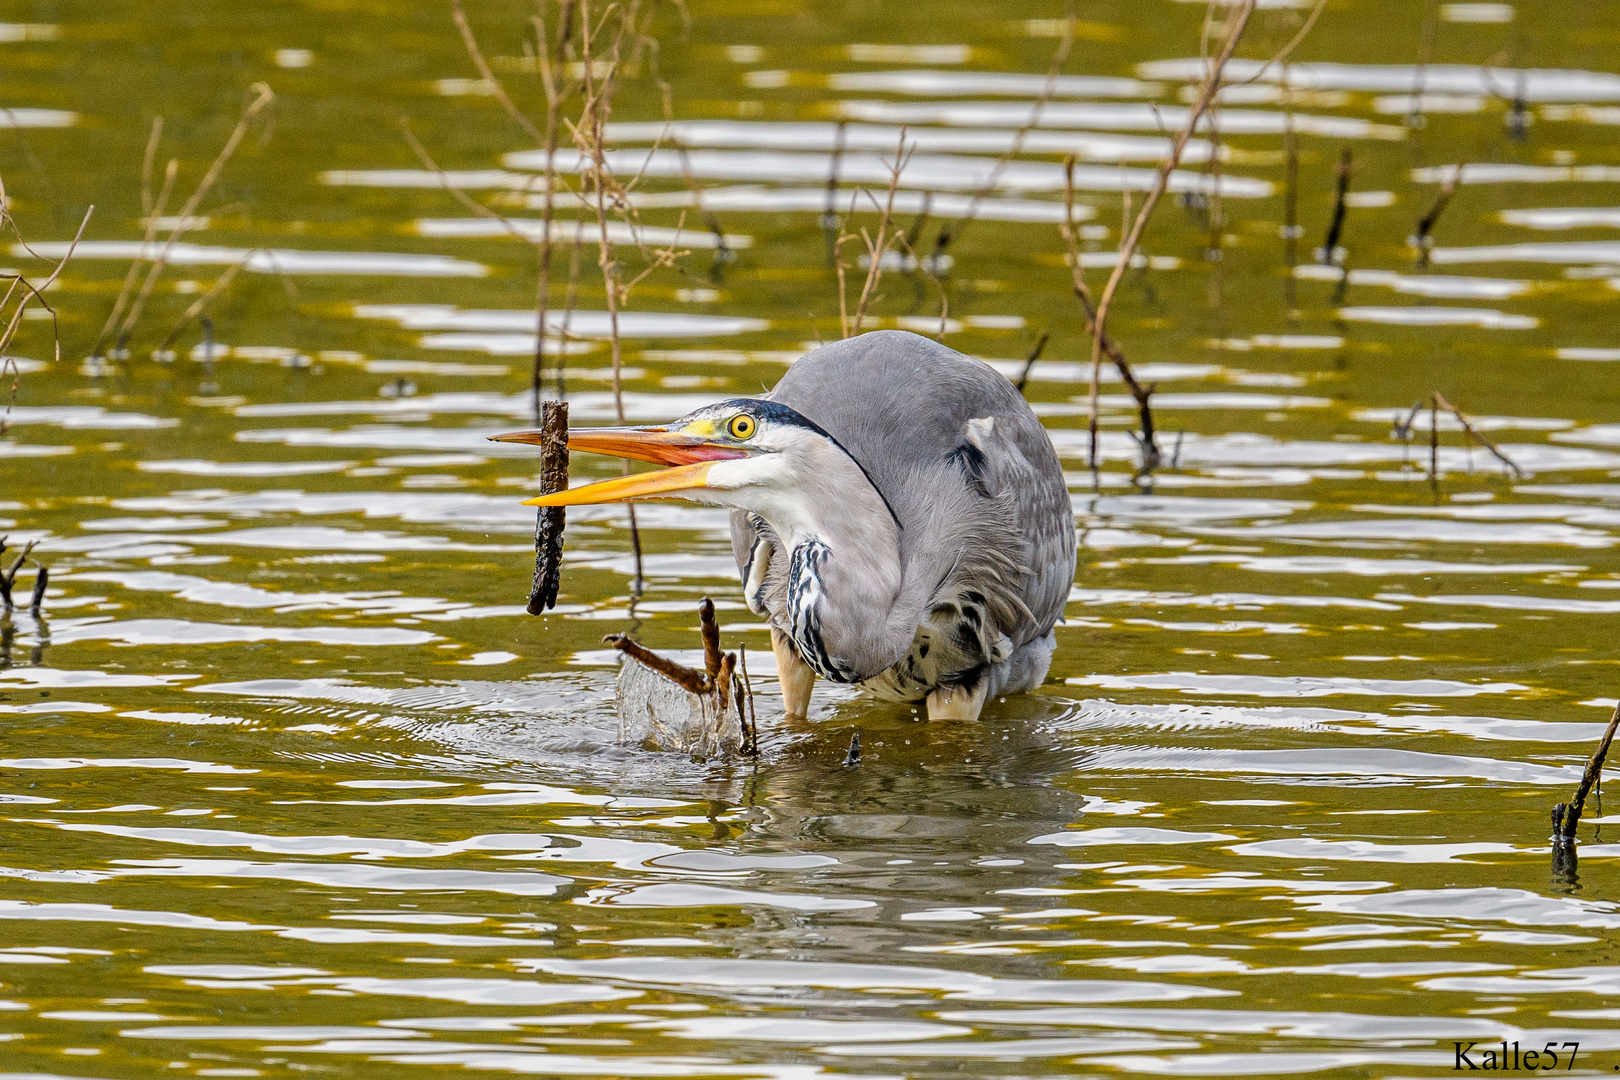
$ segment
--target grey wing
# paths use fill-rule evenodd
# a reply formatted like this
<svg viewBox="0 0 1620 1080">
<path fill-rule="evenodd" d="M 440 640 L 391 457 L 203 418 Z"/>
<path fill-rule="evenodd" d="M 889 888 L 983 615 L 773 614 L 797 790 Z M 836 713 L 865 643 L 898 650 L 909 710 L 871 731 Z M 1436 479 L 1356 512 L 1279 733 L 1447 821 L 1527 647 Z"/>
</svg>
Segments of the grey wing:
<svg viewBox="0 0 1620 1080">
<path fill-rule="evenodd" d="M 833 435 L 866 470 L 903 525 L 902 554 L 907 565 L 934 571 L 913 584 L 930 592 L 940 583 L 939 566 L 958 580 L 997 582 L 1006 603 L 998 621 L 1015 646 L 1045 635 L 1062 614 L 1076 567 L 1074 517 L 1062 471 L 1050 439 L 1024 398 L 1007 379 L 986 364 L 919 335 L 882 330 L 823 346 L 796 362 L 767 397 L 797 409 Z"/>
<path fill-rule="evenodd" d="M 1072 507 L 1060 465 L 1048 436 L 1032 413 L 1020 409 L 987 422 L 975 419 L 968 422 L 968 442 L 977 443 L 983 457 L 982 480 L 989 493 L 1009 502 L 1016 533 L 1021 574 L 1018 592 L 1028 616 L 1017 618 L 1014 626 L 1004 628 L 1016 647 L 1046 634 L 1063 613 L 1075 574 L 1076 538 Z"/>
</svg>

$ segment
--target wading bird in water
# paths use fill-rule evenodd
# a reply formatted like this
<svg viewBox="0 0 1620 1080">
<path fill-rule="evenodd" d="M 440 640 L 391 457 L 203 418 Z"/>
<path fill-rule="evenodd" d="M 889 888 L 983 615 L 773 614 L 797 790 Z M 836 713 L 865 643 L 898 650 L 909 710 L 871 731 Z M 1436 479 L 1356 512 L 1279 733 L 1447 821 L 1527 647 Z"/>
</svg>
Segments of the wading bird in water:
<svg viewBox="0 0 1620 1080">
<path fill-rule="evenodd" d="M 990 366 L 916 334 L 881 330 L 817 348 L 798 361 L 766 396 L 723 400 L 662 426 L 569 429 L 568 448 L 669 466 L 530 499 L 525 505 L 570 506 L 654 498 L 682 500 L 730 508 L 732 541 L 747 605 L 767 620 L 788 713 L 806 715 L 816 677 L 858 685 L 883 699 L 926 703 L 929 718 L 975 719 L 989 697 L 1028 691 L 1043 682 L 1055 647 L 1054 624 L 1060 619 L 1074 575 L 1076 538 L 1067 489 L 1052 442 L 1018 390 Z M 499 442 L 540 442 L 539 431 L 496 436 Z"/>
</svg>

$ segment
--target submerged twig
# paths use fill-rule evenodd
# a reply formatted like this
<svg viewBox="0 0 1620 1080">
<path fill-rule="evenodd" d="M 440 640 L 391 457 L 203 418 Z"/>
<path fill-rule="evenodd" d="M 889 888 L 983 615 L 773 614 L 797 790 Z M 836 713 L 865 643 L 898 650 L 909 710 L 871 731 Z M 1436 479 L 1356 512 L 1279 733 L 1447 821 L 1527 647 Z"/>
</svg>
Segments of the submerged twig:
<svg viewBox="0 0 1620 1080">
<path fill-rule="evenodd" d="M 1352 149 L 1348 146 L 1343 146 L 1335 169 L 1335 203 L 1329 226 L 1321 249 L 1317 254 L 1319 264 L 1338 265 L 1345 261 L 1337 254 L 1346 216 L 1348 191 L 1352 173 Z"/>
</svg>

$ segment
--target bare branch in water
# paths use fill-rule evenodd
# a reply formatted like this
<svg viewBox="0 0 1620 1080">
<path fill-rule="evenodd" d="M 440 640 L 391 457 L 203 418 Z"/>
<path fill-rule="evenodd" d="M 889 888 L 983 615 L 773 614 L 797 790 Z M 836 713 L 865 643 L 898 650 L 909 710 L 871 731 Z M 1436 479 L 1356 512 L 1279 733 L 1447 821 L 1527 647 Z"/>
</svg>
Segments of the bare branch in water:
<svg viewBox="0 0 1620 1080">
<path fill-rule="evenodd" d="M 50 314 L 52 321 L 54 360 L 61 362 L 59 324 L 56 311 L 43 295 L 55 282 L 73 255 L 94 210 L 93 205 L 88 208 L 66 252 L 43 283 L 37 286 L 22 274 L 0 275 L 0 279 L 10 278 L 11 282 L 0 302 L 0 314 L 21 288 L 22 292 L 0 336 L 0 376 L 9 369 L 12 376 L 10 393 L 4 413 L 0 415 L 0 436 L 10 429 L 10 418 L 20 390 L 20 371 L 15 360 L 7 354 L 30 301 L 37 301 L 41 308 Z M 8 224 L 20 235 L 20 231 L 5 205 L 4 187 L 0 183 L 0 223 Z"/>
<path fill-rule="evenodd" d="M 1620 705 L 1617 705 L 1595 751 L 1589 759 L 1575 793 L 1563 816 L 1559 836 L 1555 837 L 1555 843 L 1561 838 L 1566 844 L 1572 842 L 1587 796 L 1600 779 L 1605 759 L 1620 726 Z"/>
<path fill-rule="evenodd" d="M 635 642 L 622 633 L 605 636 L 603 642 L 632 658 L 693 694 L 701 696 L 707 695 L 711 690 L 705 674 L 658 655 Z"/>
<path fill-rule="evenodd" d="M 1180 162 L 1187 143 L 1221 87 L 1226 64 L 1231 58 L 1256 7 L 1256 0 L 1243 0 L 1227 17 L 1221 45 L 1200 87 L 1183 130 L 1175 137 L 1170 155 L 1163 161 L 1127 235 L 1122 237 L 1118 259 L 1097 303 L 1095 316 L 1091 319 L 1093 383 L 1102 357 L 1108 315 L 1112 302 L 1153 211 L 1168 185 L 1170 176 Z M 1142 473 L 1149 473 L 1158 465 L 1160 456 L 1151 425 L 1150 390 L 1137 394 L 1138 387 L 1133 377 L 1128 382 L 1137 398 L 1143 420 L 1142 446 Z M 1123 376 L 1128 370 L 1119 359 Z"/>
<path fill-rule="evenodd" d="M 100 356 L 103 347 L 124 313 L 141 268 L 146 261 L 145 256 L 155 239 L 161 216 L 166 207 L 177 175 L 179 163 L 178 159 L 171 159 L 167 164 L 163 184 L 147 218 L 140 253 L 131 263 L 114 304 L 91 350 L 90 356 Z"/>
<path fill-rule="evenodd" d="M 253 96 L 244 106 L 241 116 L 221 150 L 178 213 L 176 222 L 163 247 L 152 261 L 147 275 L 117 333 L 117 341 L 123 342 L 128 340 L 160 275 L 167 264 L 170 253 L 181 236 L 189 229 L 192 216 L 217 181 L 223 170 L 239 146 L 253 120 L 274 100 L 274 93 L 266 83 L 256 83 L 249 89 Z"/>
<path fill-rule="evenodd" d="M 1432 205 L 1416 225 L 1415 233 L 1411 243 L 1417 250 L 1416 266 L 1422 270 L 1428 267 L 1434 243 L 1432 232 L 1454 195 L 1463 173 L 1464 166 L 1458 163 L 1441 186 Z"/>
<path fill-rule="evenodd" d="M 1481 443 L 1495 457 L 1516 477 L 1522 477 L 1523 473 L 1519 466 L 1504 454 L 1494 443 L 1475 428 L 1466 415 L 1448 401 L 1443 395 L 1437 391 L 1432 394 L 1432 402 L 1435 409 L 1444 409 L 1457 418 L 1467 435 Z M 1431 419 L 1437 414 L 1431 409 Z M 1432 436 L 1437 440 L 1437 435 Z"/>
<path fill-rule="evenodd" d="M 883 257 L 893 239 L 888 232 L 892 216 L 893 204 L 901 173 L 909 156 L 905 144 L 906 129 L 902 127 L 896 157 L 891 169 L 891 176 L 886 200 L 882 206 L 876 240 L 863 233 L 868 249 L 868 272 L 862 289 L 848 336 L 858 335 L 877 284 L 881 278 Z"/>
<path fill-rule="evenodd" d="M 1015 383 L 1015 388 L 1023 394 L 1034 365 L 1040 357 L 1049 339 L 1049 332 L 1043 331 L 1036 343 L 1027 356 L 1026 361 Z"/>
</svg>

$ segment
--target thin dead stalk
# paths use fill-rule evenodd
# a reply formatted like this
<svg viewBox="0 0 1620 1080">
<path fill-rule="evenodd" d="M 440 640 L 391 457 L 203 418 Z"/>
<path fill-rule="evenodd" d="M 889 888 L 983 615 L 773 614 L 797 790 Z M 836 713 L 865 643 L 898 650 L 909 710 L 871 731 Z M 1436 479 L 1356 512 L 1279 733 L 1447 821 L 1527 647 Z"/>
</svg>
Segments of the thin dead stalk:
<svg viewBox="0 0 1620 1080">
<path fill-rule="evenodd" d="M 451 14 L 470 57 L 490 91 L 509 116 L 539 145 L 545 145 L 544 136 L 528 117 L 512 101 L 483 56 L 464 11 L 461 0 L 450 0 Z"/>
<path fill-rule="evenodd" d="M 1332 217 L 1318 258 L 1319 262 L 1328 265 L 1338 264 L 1341 260 L 1336 256 L 1347 212 L 1348 191 L 1352 173 L 1352 151 L 1348 145 L 1341 148 L 1340 157 L 1335 167 L 1335 202 Z"/>
<path fill-rule="evenodd" d="M 1440 218 L 1454 196 L 1465 167 L 1459 162 L 1442 184 L 1431 207 L 1418 222 L 1411 243 L 1417 249 L 1416 266 L 1421 269 L 1428 268 L 1434 243 L 1432 233 Z"/>
<path fill-rule="evenodd" d="M 158 231 L 160 217 L 165 209 L 178 173 L 179 161 L 172 158 L 167 165 L 163 184 L 148 214 L 139 255 L 132 261 L 115 302 L 101 330 L 91 351 L 92 356 L 100 355 L 103 346 L 124 312 L 144 261 L 145 254 L 149 251 Z M 143 174 L 143 189 L 149 186 L 149 179 Z M 149 198 L 150 192 L 143 190 L 143 201 Z M 154 132 L 161 132 L 160 126 L 154 124 Z M 149 145 L 149 149 L 155 149 L 155 145 Z"/>
<path fill-rule="evenodd" d="M 1141 388 L 1123 354 L 1097 323 L 1097 308 L 1093 295 L 1084 280 L 1077 232 L 1073 221 L 1074 198 L 1073 171 L 1075 157 L 1071 153 L 1065 161 L 1065 218 L 1059 230 L 1067 245 L 1067 260 L 1070 266 L 1072 291 L 1081 305 L 1087 336 L 1100 341 L 1102 354 L 1108 357 L 1139 403 L 1143 429 L 1152 438 L 1153 422 L 1149 402 L 1154 387 Z M 1095 479 L 1099 464 L 1098 449 L 1099 434 L 1098 428 L 1100 365 L 1095 362 L 1091 367 L 1089 385 L 1089 466 Z"/>
<path fill-rule="evenodd" d="M 160 114 L 154 118 L 143 156 L 141 175 L 141 195 L 143 216 L 152 216 L 156 213 L 152 196 L 151 177 L 163 127 L 163 119 Z"/>
<path fill-rule="evenodd" d="M 619 329 L 620 279 L 608 228 L 609 189 L 613 182 L 605 157 L 604 130 L 616 85 L 625 34 L 634 30 L 635 0 L 629 8 L 608 4 L 602 22 L 616 12 L 620 15 L 617 29 L 610 46 L 607 72 L 600 84 L 596 82 L 589 0 L 581 0 L 581 55 L 584 101 L 579 123 L 572 125 L 575 142 L 591 164 L 585 175 L 591 191 L 599 231 L 598 264 L 603 276 L 609 320 L 613 394 L 618 423 L 625 423 L 622 386 L 622 349 Z M 639 594 L 644 581 L 642 552 L 635 506 L 628 506 L 634 566 L 633 594 Z M 629 460 L 623 466 L 628 472 Z"/>
<path fill-rule="evenodd" d="M 1221 87 L 1225 67 L 1235 51 L 1256 6 L 1256 0 L 1244 0 L 1227 17 L 1220 47 L 1201 84 L 1185 126 L 1176 136 L 1169 156 L 1163 161 L 1128 234 L 1122 238 L 1118 259 L 1097 303 L 1095 316 L 1091 320 L 1093 344 L 1092 353 L 1093 382 L 1104 352 L 1103 345 L 1111 304 L 1154 209 L 1167 188 L 1170 176 L 1179 164 L 1188 142 Z M 1133 377 L 1126 381 L 1137 401 L 1144 421 L 1140 442 L 1143 474 L 1150 473 L 1159 463 L 1160 456 L 1151 425 L 1150 390 L 1143 390 Z M 1094 411 L 1091 420 L 1092 461 L 1095 468 L 1097 417 Z M 1121 356 L 1117 361 L 1123 375 L 1128 370 Z"/>
<path fill-rule="evenodd" d="M 168 354 L 175 342 L 190 324 L 194 320 L 204 313 L 215 300 L 222 294 L 258 250 L 249 253 L 232 265 L 201 295 L 186 309 L 155 352 L 154 356 L 161 358 Z"/>
<path fill-rule="evenodd" d="M 1524 472 L 1489 439 L 1474 427 L 1469 417 L 1448 401 L 1443 395 L 1437 391 L 1432 394 L 1431 413 L 1432 440 L 1437 447 L 1437 425 L 1433 422 L 1439 409 L 1444 409 L 1450 413 L 1458 420 L 1467 436 L 1479 442 L 1511 472 L 1515 478 L 1521 478 Z M 1437 475 L 1437 459 L 1432 455 L 1431 462 L 1431 475 Z"/>
<path fill-rule="evenodd" d="M 128 340 L 158 279 L 166 265 L 173 247 L 189 228 L 191 217 L 217 181 L 224 168 L 234 154 L 252 122 L 274 99 L 274 93 L 266 83 L 255 83 L 250 89 L 251 97 L 221 150 L 177 215 L 178 219 L 163 246 L 151 263 L 148 273 L 117 333 L 117 341 L 121 344 Z"/>
<path fill-rule="evenodd" d="M 1015 383 L 1015 387 L 1020 393 L 1024 392 L 1032 370 L 1042 353 L 1049 339 L 1049 332 L 1043 331 L 1036 343 L 1027 356 L 1025 363 Z"/>
<path fill-rule="evenodd" d="M 1566 845 L 1572 844 L 1587 796 L 1599 781 L 1606 756 L 1620 726 L 1620 705 L 1617 705 L 1595 751 L 1588 760 L 1572 800 L 1569 804 L 1559 804 L 1554 811 L 1555 822 L 1562 821 L 1554 838 L 1555 845 L 1561 840 Z M 1566 811 L 1561 815 L 1557 812 L 1561 808 Z"/>
<path fill-rule="evenodd" d="M 1298 183 L 1299 161 L 1298 139 L 1293 112 L 1293 95 L 1287 63 L 1283 65 L 1282 86 L 1284 117 L 1284 142 L 1285 164 L 1284 191 L 1284 223 L 1281 230 L 1284 250 L 1284 261 L 1287 274 L 1285 288 L 1286 304 L 1290 317 L 1297 311 L 1297 293 L 1296 270 L 1298 263 L 1298 241 L 1304 231 L 1298 223 Z"/>
<path fill-rule="evenodd" d="M 1041 93 L 1034 101 L 1027 120 L 1018 128 L 1010 145 L 997 159 L 983 183 L 976 189 L 962 218 L 957 223 L 944 225 L 937 237 L 931 259 L 936 262 L 949 246 L 960 238 L 975 219 L 979 206 L 995 189 L 1012 158 L 1020 153 L 1029 132 L 1039 125 L 1041 115 L 1055 93 L 1057 80 L 1072 50 L 1078 17 L 1074 0 L 1067 0 L 1063 30 L 1048 69 Z"/>
<path fill-rule="evenodd" d="M 861 235 L 868 249 L 869 265 L 852 323 L 845 331 L 845 337 L 859 335 L 873 293 L 883 273 L 883 258 L 894 239 L 888 231 L 892 216 L 893 205 L 900 177 L 908 157 L 905 144 L 906 129 L 902 127 L 896 157 L 891 170 L 891 177 L 886 200 L 882 206 L 877 234 L 875 241 L 863 228 Z"/>
<path fill-rule="evenodd" d="M 9 369 L 12 378 L 9 396 L 4 412 L 0 417 L 0 436 L 9 431 L 10 419 L 20 391 L 20 369 L 8 353 L 29 303 L 35 302 L 52 317 L 53 357 L 59 363 L 61 358 L 59 324 L 56 312 L 43 295 L 52 287 L 73 255 L 94 210 L 93 204 L 87 210 L 66 252 L 42 284 L 36 285 L 22 274 L 0 274 L 0 280 L 11 280 L 0 303 L 0 318 L 5 307 L 15 297 L 17 302 L 0 334 L 0 356 L 6 357 L 0 364 L 0 377 Z M 21 232 L 6 206 L 4 187 L 0 183 L 0 226 L 9 225 L 20 238 Z"/>
</svg>

